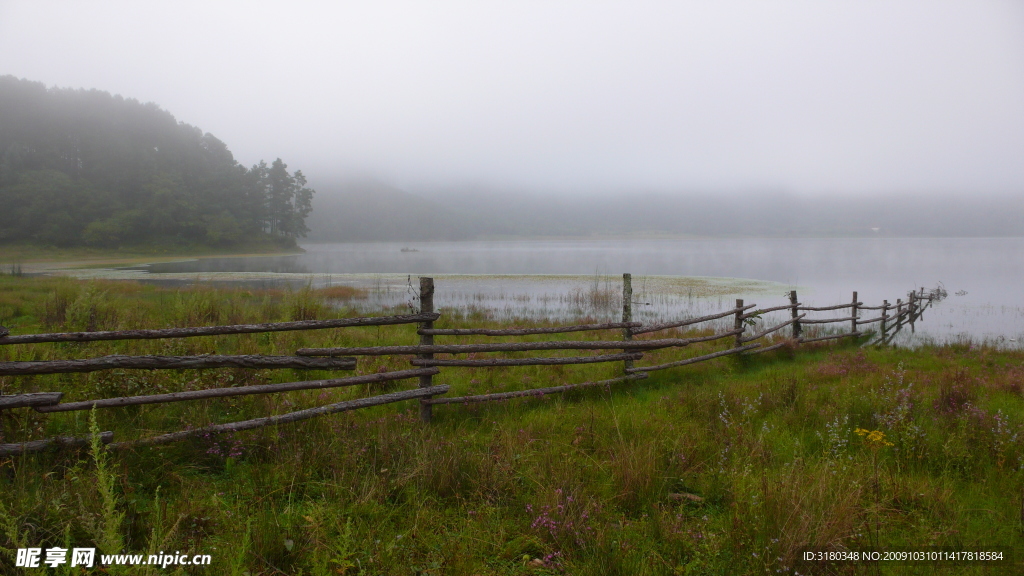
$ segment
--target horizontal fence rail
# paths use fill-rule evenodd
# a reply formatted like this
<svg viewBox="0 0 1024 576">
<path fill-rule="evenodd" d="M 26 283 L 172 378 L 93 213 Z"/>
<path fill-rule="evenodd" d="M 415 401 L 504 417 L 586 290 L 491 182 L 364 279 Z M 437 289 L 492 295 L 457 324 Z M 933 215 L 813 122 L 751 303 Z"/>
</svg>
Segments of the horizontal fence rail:
<svg viewBox="0 0 1024 576">
<path fill-rule="evenodd" d="M 848 332 L 850 333 L 845 333 L 809 338 L 804 337 L 797 340 L 801 343 L 808 343 L 842 338 L 849 337 L 858 337 L 863 334 L 859 332 Z"/>
<path fill-rule="evenodd" d="M 42 393 L 30 393 L 4 396 L 0 396 L 0 409 L 8 409 L 26 407 L 46 406 L 58 403 L 63 396 L 63 392 L 44 392 Z"/>
<path fill-rule="evenodd" d="M 639 374 L 598 381 L 588 382 L 552 387 L 480 395 L 442 398 L 425 400 L 430 405 L 461 403 L 476 403 L 502 400 L 523 397 L 539 397 L 549 394 L 560 393 L 575 389 L 600 386 L 607 386 L 612 384 L 643 379 L 649 377 L 645 374 Z"/>
<path fill-rule="evenodd" d="M 33 408 L 39 412 L 61 412 L 136 405 L 168 403 L 202 399 L 229 397 L 258 394 L 280 393 L 292 391 L 341 387 L 407 379 L 440 373 L 437 368 L 431 369 L 417 369 L 380 373 L 342 378 L 223 388 L 189 391 L 152 395 L 123 397 L 46 405 L 38 405 Z"/>
<path fill-rule="evenodd" d="M 687 326 L 729 316 L 757 306 L 755 303 L 747 306 L 701 317 L 672 322 L 657 324 L 645 327 L 639 330 L 632 330 L 632 335 L 639 335 L 662 330 Z"/>
<path fill-rule="evenodd" d="M 792 309 L 794 305 L 793 304 L 785 305 L 755 310 L 749 313 L 743 314 L 743 317 L 746 318 L 758 316 L 767 313 L 776 311 Z M 795 306 L 800 306 L 799 302 Z"/>
<path fill-rule="evenodd" d="M 736 354 L 761 347 L 758 343 L 753 345 L 742 346 L 683 360 L 671 362 L 654 366 L 635 367 L 627 370 L 631 373 L 647 372 L 661 370 L 700 362 L 729 355 Z"/>
<path fill-rule="evenodd" d="M 813 319 L 800 320 L 801 324 L 821 324 L 843 322 L 848 322 L 856 319 L 856 317 L 844 317 L 842 318 Z"/>
<path fill-rule="evenodd" d="M 416 324 L 420 344 L 351 347 L 301 348 L 292 356 L 234 355 L 161 356 L 115 355 L 75 360 L 22 361 L 0 362 L 0 376 L 24 376 L 120 369 L 206 369 L 210 368 L 332 370 L 355 370 L 358 356 L 407 356 L 412 369 L 325 379 L 62 402 L 63 392 L 37 392 L 0 396 L 0 409 L 31 408 L 41 413 L 53 413 L 333 388 L 415 379 L 416 388 L 260 418 L 196 428 L 114 443 L 112 432 L 104 432 L 100 440 L 112 450 L 164 444 L 206 434 L 241 431 L 294 422 L 324 415 L 404 401 L 417 401 L 422 422 L 431 421 L 433 405 L 464 404 L 543 396 L 572 390 L 641 380 L 656 372 L 729 356 L 757 354 L 810 343 L 865 336 L 862 326 L 878 323 L 876 344 L 889 344 L 907 324 L 912 330 L 926 308 L 946 296 L 943 290 L 908 292 L 908 301 L 885 302 L 879 306 L 864 306 L 854 291 L 851 303 L 820 307 L 804 306 L 791 290 L 788 304 L 759 309 L 738 299 L 734 308 L 703 316 L 648 325 L 633 320 L 631 275 L 623 275 L 623 321 L 534 328 L 435 328 L 433 323 L 441 317 L 433 308 L 433 279 L 420 278 L 419 314 L 205 327 L 15 335 L 0 326 L 0 344 L 19 344 L 167 338 L 407 324 Z M 453 397 L 444 396 L 450 387 L 433 382 L 443 368 L 494 368 L 596 364 L 622 361 L 621 377 L 538 388 Z M 564 340 L 435 344 L 434 336 L 460 337 L 475 336 L 512 337 L 621 329 L 621 340 Z M 730 339 L 724 349 L 647 366 L 635 366 L 649 352 L 723 340 Z M 729 318 L 733 329 L 687 338 L 639 339 L 635 336 Z M 0 456 L 56 448 L 89 446 L 90 438 L 60 437 L 13 444 L 0 444 Z M 469 358 L 434 357 L 440 355 L 553 351 L 606 351 L 614 352 L 587 355 Z M 763 315 L 788 310 L 790 318 L 754 332 L 754 327 Z M 806 326 L 850 322 L 849 329 L 840 333 L 802 332 Z M 808 312 L 823 312 L 850 309 L 848 316 L 840 318 L 807 318 Z M 879 317 L 860 319 L 865 310 L 881 310 Z M 792 332 L 779 335 L 788 326 Z"/>
<path fill-rule="evenodd" d="M 806 314 L 802 314 L 798 316 L 782 323 L 766 329 L 749 337 L 740 338 L 740 343 L 754 341 L 788 326 L 800 321 Z"/>
<path fill-rule="evenodd" d="M 21 443 L 14 443 L 0 444 L 0 456 L 21 454 L 27 452 L 34 452 L 56 447 L 85 447 L 90 445 L 90 438 L 64 437 L 57 437 L 47 439 L 37 440 Z M 101 444 L 109 445 L 113 439 L 113 432 L 109 431 L 99 433 Z"/>
<path fill-rule="evenodd" d="M 495 359 L 413 359 L 409 362 L 415 366 L 488 367 L 512 366 L 549 365 L 589 364 L 642 359 L 643 353 L 631 353 L 574 357 L 554 357 Z"/>
<path fill-rule="evenodd" d="M 445 393 L 450 389 L 446 384 L 430 387 L 386 394 L 362 399 L 339 402 L 334 404 L 278 415 L 224 424 L 213 425 L 131 441 L 110 444 L 110 449 L 118 449 L 165 444 L 182 440 L 202 434 L 215 434 L 247 430 L 301 421 L 319 416 L 369 407 Z"/>
<path fill-rule="evenodd" d="M 859 307 L 860 303 L 855 303 L 850 303 L 837 305 L 824 307 L 814 307 L 798 306 L 798 310 L 803 311 L 828 311 L 841 309 L 855 307 Z"/>
<path fill-rule="evenodd" d="M 490 352 L 507 352 L 553 350 L 635 349 L 650 349 L 685 346 L 703 340 L 696 338 L 689 339 L 673 339 L 622 341 L 557 341 L 506 343 L 437 345 L 416 345 L 332 348 L 308 348 L 300 349 L 295 353 L 300 356 L 328 356 L 351 355 L 355 356 L 376 355 L 402 355 L 447 353 L 452 354 Z"/>
<path fill-rule="evenodd" d="M 618 323 L 590 324 L 543 328 L 515 329 L 420 329 L 416 332 L 421 335 L 435 335 L 456 336 L 475 335 L 498 336 L 516 336 L 578 332 L 641 327 L 643 323 L 635 322 L 622 322 Z"/>
<path fill-rule="evenodd" d="M 300 356 L 277 356 L 243 355 L 228 356 L 212 355 L 186 356 L 134 356 L 112 355 L 92 359 L 12 362 L 0 362 L 0 375 L 35 375 L 65 373 L 78 373 L 117 369 L 143 369 L 147 370 L 172 369 L 244 368 L 253 369 L 283 369 L 287 368 L 313 370 L 354 370 L 356 366 L 356 358 L 312 358 Z"/>
<path fill-rule="evenodd" d="M 753 350 L 745 352 L 747 354 L 756 354 L 766 352 L 783 348 L 791 345 L 797 341 L 794 340 L 786 340 L 772 345 L 766 346 L 761 346 Z"/>
<path fill-rule="evenodd" d="M 75 342 L 178 338 L 233 334 L 261 333 L 283 331 L 315 330 L 351 327 L 408 324 L 436 320 L 440 315 L 436 314 L 421 314 L 322 320 L 315 320 L 272 323 L 179 328 L 109 331 L 33 334 L 0 336 L 0 345 L 54 342 Z"/>
</svg>

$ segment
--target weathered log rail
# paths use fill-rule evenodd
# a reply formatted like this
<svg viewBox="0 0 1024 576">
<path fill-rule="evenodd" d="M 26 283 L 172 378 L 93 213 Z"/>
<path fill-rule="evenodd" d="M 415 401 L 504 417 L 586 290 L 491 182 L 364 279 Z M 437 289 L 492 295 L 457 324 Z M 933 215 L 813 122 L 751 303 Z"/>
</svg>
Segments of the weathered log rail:
<svg viewBox="0 0 1024 576">
<path fill-rule="evenodd" d="M 797 341 L 800 343 L 808 343 L 842 338 L 851 337 L 855 338 L 864 335 L 859 332 L 850 332 L 848 333 L 844 333 L 814 337 L 812 338 L 802 337 Z"/>
<path fill-rule="evenodd" d="M 517 336 L 565 333 L 583 331 L 592 331 L 641 327 L 643 323 L 635 322 L 620 322 L 616 323 L 590 324 L 542 328 L 516 329 L 420 329 L 416 332 L 421 335 L 450 336 L 484 335 L 489 336 Z"/>
<path fill-rule="evenodd" d="M 210 434 L 248 430 L 274 425 L 297 422 L 319 416 L 375 406 L 407 400 L 423 398 L 428 396 L 446 393 L 449 387 L 444 384 L 427 388 L 421 388 L 354 400 L 346 401 L 284 414 L 224 424 L 213 425 L 131 441 L 115 443 L 108 446 L 112 449 L 120 449 L 165 444 L 182 440 L 202 434 Z"/>
<path fill-rule="evenodd" d="M 754 310 L 753 312 L 743 314 L 743 318 L 757 317 L 763 314 L 772 312 L 776 311 L 787 310 L 792 309 L 794 305 L 789 303 L 788 305 L 784 305 Z M 795 306 L 801 306 L 798 302 Z"/>
<path fill-rule="evenodd" d="M 801 321 L 802 324 L 821 324 L 843 322 L 848 322 L 857 318 L 852 316 L 850 317 L 837 318 L 817 319 L 810 319 Z"/>
<path fill-rule="evenodd" d="M 168 403 L 202 399 L 230 397 L 248 395 L 278 393 L 301 390 L 320 389 L 376 383 L 413 378 L 436 374 L 440 371 L 436 368 L 431 369 L 418 369 L 379 373 L 343 378 L 330 379 L 259 385 L 198 390 L 153 395 L 133 396 L 65 403 L 39 404 L 32 406 L 36 411 L 46 413 L 85 410 L 136 405 Z"/>
<path fill-rule="evenodd" d="M 21 443 L 12 443 L 0 444 L 0 456 L 13 455 L 29 452 L 41 451 L 53 447 L 85 447 L 90 445 L 90 438 L 65 437 L 55 437 L 53 438 L 37 440 Z M 113 432 L 110 431 L 100 432 L 99 439 L 102 444 L 109 445 L 113 439 Z"/>
<path fill-rule="evenodd" d="M 851 303 L 820 307 L 804 306 L 792 290 L 788 304 L 757 309 L 738 300 L 733 308 L 713 314 L 648 325 L 632 321 L 632 290 L 630 274 L 623 275 L 623 321 L 538 328 L 483 329 L 479 328 L 433 328 L 440 315 L 433 308 L 433 279 L 421 277 L 419 314 L 258 324 L 140 330 L 13 335 L 0 326 L 0 344 L 22 344 L 189 337 L 410 324 L 418 324 L 419 345 L 303 348 L 291 356 L 236 355 L 162 356 L 134 356 L 114 355 L 88 359 L 0 362 L 0 376 L 78 373 L 115 369 L 180 370 L 223 368 L 319 370 L 356 370 L 358 356 L 406 356 L 411 369 L 335 378 L 64 402 L 62 392 L 40 392 L 0 396 L 0 409 L 28 408 L 47 413 L 135 406 L 351 386 L 414 379 L 418 380 L 418 388 L 325 405 L 280 415 L 197 428 L 115 443 L 111 432 L 104 432 L 100 439 L 110 450 L 165 444 L 200 435 L 239 431 L 289 423 L 334 413 L 409 400 L 419 402 L 421 421 L 430 422 L 435 405 L 480 403 L 518 398 L 533 398 L 585 388 L 604 387 L 648 378 L 650 373 L 734 355 L 746 356 L 805 344 L 865 336 L 860 326 L 879 322 L 876 344 L 890 344 L 903 326 L 913 327 L 926 308 L 944 296 L 944 291 L 911 291 L 905 304 L 902 299 L 879 306 L 864 306 L 854 291 Z M 450 387 L 433 382 L 443 367 L 473 369 L 608 363 L 622 362 L 622 377 L 521 390 L 454 397 L 442 396 Z M 621 330 L 621 340 L 564 340 L 436 344 L 434 337 L 509 337 L 603 331 Z M 647 366 L 635 366 L 650 351 L 682 348 L 732 337 L 728 348 Z M 731 317 L 732 328 L 689 338 L 637 339 L 643 335 L 664 330 L 684 328 Z M 62 446 L 87 446 L 89 438 L 60 437 L 13 444 L 0 444 L 0 455 L 18 454 Z M 526 357 L 438 358 L 434 355 L 555 351 L 606 351 L 618 351 L 606 354 Z M 804 326 L 825 325 L 850 321 L 849 332 L 804 335 Z M 751 333 L 747 333 L 765 314 L 790 310 L 789 319 Z M 834 318 L 806 318 L 809 312 L 826 312 L 850 309 L 849 316 Z M 864 310 L 881 310 L 879 317 L 860 319 Z M 791 335 L 765 341 L 789 325 Z"/>
<path fill-rule="evenodd" d="M 379 356 L 446 353 L 451 354 L 493 352 L 519 352 L 528 351 L 626 349 L 645 350 L 685 346 L 703 339 L 697 338 L 689 339 L 669 339 L 626 341 L 556 341 L 478 344 L 384 346 L 328 348 L 307 348 L 296 350 L 298 356 Z"/>
<path fill-rule="evenodd" d="M 440 315 L 436 313 L 424 314 L 300 321 L 241 325 L 134 330 L 58 333 L 35 334 L 14 336 L 0 334 L 0 345 L 58 342 L 77 342 L 180 338 L 219 335 L 260 333 L 283 331 L 319 330 L 351 327 L 408 324 L 437 320 Z"/>
<path fill-rule="evenodd" d="M 181 356 L 138 356 L 112 355 L 92 359 L 8 362 L 0 362 L 0 376 L 19 375 L 34 375 L 68 373 L 82 373 L 115 369 L 132 369 L 155 370 L 172 369 L 176 370 L 222 368 L 331 370 L 354 370 L 356 366 L 356 358 L 312 358 L 300 356 L 277 356 L 243 355 L 226 356 L 216 355 Z"/>
<path fill-rule="evenodd" d="M 33 407 L 53 405 L 59 403 L 63 395 L 63 392 L 45 392 L 41 393 L 30 393 L 6 396 L 0 396 L 0 409 L 6 409 L 26 407 Z"/>
<path fill-rule="evenodd" d="M 571 390 L 599 386 L 608 386 L 612 384 L 643 379 L 649 376 L 645 374 L 636 374 L 610 379 L 558 386 L 489 394 L 457 397 L 450 397 L 426 400 L 425 402 L 432 405 L 459 403 L 463 404 L 496 401 L 522 397 L 542 397 L 550 394 L 561 393 Z"/>
<path fill-rule="evenodd" d="M 674 328 L 684 327 L 717 319 L 736 314 L 738 312 L 742 312 L 748 309 L 756 307 L 756 303 L 746 306 L 737 308 L 718 313 L 695 318 L 672 322 L 656 324 L 644 328 L 640 330 L 633 330 L 631 334 L 638 335 Z"/>
<path fill-rule="evenodd" d="M 842 309 L 847 308 L 855 307 L 857 305 L 854 303 L 847 303 L 838 305 L 823 307 L 816 307 L 798 306 L 798 311 L 829 311 Z"/>
<path fill-rule="evenodd" d="M 513 358 L 469 360 L 455 359 L 413 359 L 409 362 L 415 366 L 445 366 L 476 367 L 526 366 L 539 365 L 563 365 L 600 363 L 633 360 L 639 360 L 643 358 L 643 353 L 630 353 L 576 357 L 557 357 Z"/>
<path fill-rule="evenodd" d="M 757 340 L 767 335 L 775 332 L 785 327 L 800 321 L 806 314 L 800 314 L 800 315 L 782 323 L 763 330 L 749 337 L 744 337 L 740 339 L 741 343 Z"/>
<path fill-rule="evenodd" d="M 751 345 L 743 346 L 736 348 L 732 348 L 683 360 L 677 361 L 651 366 L 637 367 L 629 369 L 629 373 L 636 373 L 654 371 L 677 367 L 696 363 L 724 356 L 741 353 L 761 347 L 760 343 Z"/>
</svg>

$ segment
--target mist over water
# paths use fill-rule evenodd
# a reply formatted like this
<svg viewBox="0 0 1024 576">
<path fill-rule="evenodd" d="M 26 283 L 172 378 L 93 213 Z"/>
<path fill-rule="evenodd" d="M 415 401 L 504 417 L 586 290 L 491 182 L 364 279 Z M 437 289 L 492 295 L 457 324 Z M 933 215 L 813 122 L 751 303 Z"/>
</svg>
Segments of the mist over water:
<svg viewBox="0 0 1024 576">
<path fill-rule="evenodd" d="M 635 289 L 647 291 L 639 297 L 655 301 L 638 306 L 638 315 L 647 320 L 679 317 L 728 307 L 736 296 L 763 306 L 783 305 L 786 290 L 797 288 L 802 303 L 819 306 L 850 302 L 853 290 L 868 307 L 906 297 L 910 289 L 942 285 L 950 296 L 925 313 L 925 320 L 917 325 L 917 336 L 945 341 L 968 337 L 1014 347 L 1024 339 L 1024 290 L 1020 290 L 1024 263 L 1024 238 L 855 238 L 851 239 L 718 238 L 712 239 L 642 239 L 531 241 L 305 244 L 306 253 L 292 256 L 205 259 L 147 266 L 152 278 L 162 274 L 235 273 L 306 275 L 315 283 L 331 282 L 387 288 L 374 303 L 400 304 L 407 296 L 405 275 L 438 275 L 436 298 L 439 306 L 469 304 L 502 312 L 506 317 L 524 316 L 571 317 L 596 312 L 614 320 L 617 303 L 604 310 L 583 310 L 564 299 L 566 294 L 584 294 L 599 289 L 613 294 L 620 289 L 621 272 L 633 273 Z M 665 277 L 708 277 L 740 279 L 724 282 L 730 289 L 706 291 Z M 877 316 L 876 312 L 864 312 L 863 318 Z"/>
</svg>

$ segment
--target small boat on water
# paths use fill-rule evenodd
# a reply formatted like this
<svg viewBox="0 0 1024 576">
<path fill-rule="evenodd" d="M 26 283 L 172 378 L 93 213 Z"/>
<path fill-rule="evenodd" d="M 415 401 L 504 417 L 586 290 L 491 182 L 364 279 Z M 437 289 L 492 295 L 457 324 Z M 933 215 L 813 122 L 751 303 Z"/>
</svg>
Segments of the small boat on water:
<svg viewBox="0 0 1024 576">
<path fill-rule="evenodd" d="M 402 247 L 404 248 L 401 248 L 401 252 L 405 253 L 410 252 L 418 252 L 418 250 L 413 248 L 406 247 Z"/>
</svg>

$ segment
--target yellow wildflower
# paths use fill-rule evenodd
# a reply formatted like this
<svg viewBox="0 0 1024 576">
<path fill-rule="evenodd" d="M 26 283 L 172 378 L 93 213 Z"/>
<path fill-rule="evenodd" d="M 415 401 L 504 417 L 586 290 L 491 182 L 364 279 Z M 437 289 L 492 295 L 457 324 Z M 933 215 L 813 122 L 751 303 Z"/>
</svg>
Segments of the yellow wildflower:
<svg viewBox="0 0 1024 576">
<path fill-rule="evenodd" d="M 855 433 L 862 437 L 864 440 L 865 445 L 872 449 L 877 449 L 888 446 L 893 446 L 894 444 L 886 439 L 884 432 L 877 430 L 872 431 L 860 428 L 855 429 Z"/>
</svg>

